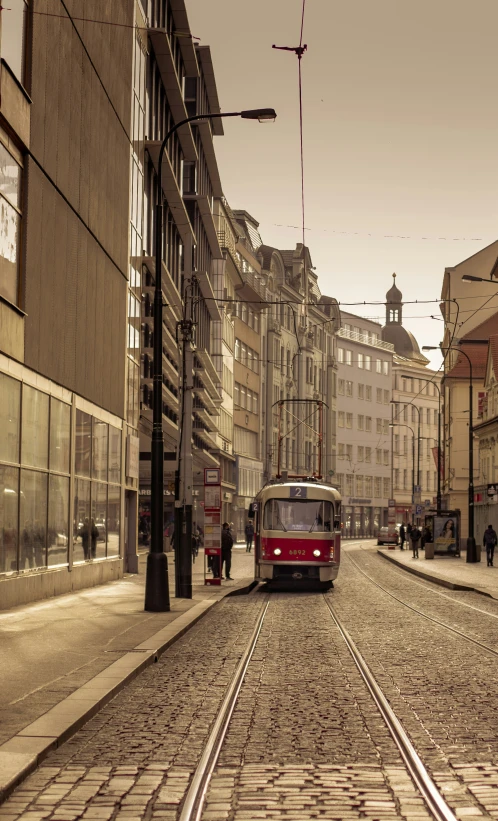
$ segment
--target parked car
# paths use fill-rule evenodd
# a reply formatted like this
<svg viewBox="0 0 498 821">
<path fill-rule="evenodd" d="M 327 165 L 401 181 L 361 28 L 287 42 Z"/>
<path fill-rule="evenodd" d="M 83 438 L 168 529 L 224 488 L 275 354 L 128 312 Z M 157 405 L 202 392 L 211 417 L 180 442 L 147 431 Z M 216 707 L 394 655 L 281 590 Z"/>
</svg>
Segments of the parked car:
<svg viewBox="0 0 498 821">
<path fill-rule="evenodd" d="M 388 527 L 380 527 L 378 534 L 378 545 L 391 544 L 398 545 L 398 530 L 390 533 Z"/>
</svg>

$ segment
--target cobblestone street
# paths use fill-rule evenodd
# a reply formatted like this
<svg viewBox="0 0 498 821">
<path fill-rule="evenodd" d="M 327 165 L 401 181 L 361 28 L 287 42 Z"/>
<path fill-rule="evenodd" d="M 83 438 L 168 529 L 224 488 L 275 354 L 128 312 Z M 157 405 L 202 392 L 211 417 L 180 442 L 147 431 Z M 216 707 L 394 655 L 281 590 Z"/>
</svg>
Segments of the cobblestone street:
<svg viewBox="0 0 498 821">
<path fill-rule="evenodd" d="M 495 700 L 498 654 L 498 603 L 473 593 L 445 591 L 405 573 L 359 545 L 348 545 L 344 551 L 340 575 L 334 589 L 324 594 L 317 591 L 268 593 L 263 585 L 251 594 L 223 600 L 61 747 L 50 754 L 0 808 L 0 821 L 136 821 L 145 817 L 162 821 L 177 821 L 188 788 L 224 696 L 266 601 L 271 601 L 233 713 L 210 786 L 202 817 L 204 821 L 266 819 L 404 819 L 418 821 L 431 816 L 326 605 L 327 599 L 359 649 L 442 794 L 458 818 L 498 818 L 498 723 Z M 489 651 L 469 641 L 465 635 L 488 646 Z"/>
</svg>

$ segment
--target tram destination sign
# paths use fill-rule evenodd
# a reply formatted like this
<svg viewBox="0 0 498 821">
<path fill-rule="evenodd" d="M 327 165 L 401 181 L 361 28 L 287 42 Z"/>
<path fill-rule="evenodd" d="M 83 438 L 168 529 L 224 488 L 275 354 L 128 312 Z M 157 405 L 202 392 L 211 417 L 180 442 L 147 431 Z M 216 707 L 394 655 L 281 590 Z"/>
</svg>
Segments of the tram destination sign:
<svg viewBox="0 0 498 821">
<path fill-rule="evenodd" d="M 307 487 L 297 485 L 299 486 L 291 486 L 289 490 L 290 490 L 290 498 L 294 498 L 303 499 L 307 498 Z"/>
</svg>

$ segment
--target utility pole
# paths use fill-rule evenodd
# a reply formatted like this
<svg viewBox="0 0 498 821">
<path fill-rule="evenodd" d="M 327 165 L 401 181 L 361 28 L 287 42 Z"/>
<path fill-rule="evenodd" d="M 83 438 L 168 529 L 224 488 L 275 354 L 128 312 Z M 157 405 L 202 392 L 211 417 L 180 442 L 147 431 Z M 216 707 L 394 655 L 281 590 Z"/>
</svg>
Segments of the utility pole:
<svg viewBox="0 0 498 821">
<path fill-rule="evenodd" d="M 178 335 L 182 353 L 181 361 L 182 365 L 181 384 L 182 385 L 180 429 L 181 442 L 178 457 L 178 491 L 175 501 L 175 596 L 192 599 L 192 550 L 193 471 L 192 431 L 193 395 L 194 337 L 193 306 L 193 291 L 194 277 L 192 271 L 193 246 L 191 237 L 185 246 L 184 263 L 184 318 L 178 324 Z"/>
</svg>

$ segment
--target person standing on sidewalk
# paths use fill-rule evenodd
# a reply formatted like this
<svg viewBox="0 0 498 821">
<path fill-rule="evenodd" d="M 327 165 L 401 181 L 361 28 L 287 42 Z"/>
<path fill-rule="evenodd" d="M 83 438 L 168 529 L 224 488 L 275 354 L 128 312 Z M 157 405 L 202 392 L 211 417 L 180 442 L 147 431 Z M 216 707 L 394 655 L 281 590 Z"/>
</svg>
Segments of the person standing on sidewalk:
<svg viewBox="0 0 498 821">
<path fill-rule="evenodd" d="M 400 549 L 404 551 L 404 544 L 406 540 L 406 533 L 405 528 L 403 522 L 400 527 L 399 535 L 400 539 Z"/>
<path fill-rule="evenodd" d="M 497 535 L 493 528 L 491 524 L 489 524 L 488 527 L 484 533 L 483 540 L 483 545 L 486 549 L 487 557 L 487 566 L 493 566 L 494 550 L 497 543 Z"/>
<path fill-rule="evenodd" d="M 222 559 L 222 574 L 223 572 L 223 563 L 225 568 L 225 580 L 233 580 L 230 575 L 233 541 L 234 541 L 231 533 L 229 523 L 224 522 L 221 537 Z"/>
<path fill-rule="evenodd" d="M 246 552 L 251 552 L 254 534 L 254 525 L 250 519 L 245 526 L 246 546 Z"/>
<path fill-rule="evenodd" d="M 413 553 L 412 558 L 417 559 L 419 558 L 418 552 L 419 548 L 419 544 L 421 539 L 421 532 L 416 526 L 411 528 L 410 535 L 410 539 L 412 543 L 412 549 Z"/>
</svg>

